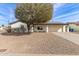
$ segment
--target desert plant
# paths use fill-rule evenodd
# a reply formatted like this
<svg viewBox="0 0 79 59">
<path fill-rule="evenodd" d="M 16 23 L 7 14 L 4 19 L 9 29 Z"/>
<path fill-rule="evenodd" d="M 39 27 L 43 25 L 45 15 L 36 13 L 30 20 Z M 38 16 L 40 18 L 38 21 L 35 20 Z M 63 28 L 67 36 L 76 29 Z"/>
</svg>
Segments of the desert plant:
<svg viewBox="0 0 79 59">
<path fill-rule="evenodd" d="M 7 26 L 9 27 L 6 29 L 8 33 L 11 33 L 11 26 Z"/>
</svg>

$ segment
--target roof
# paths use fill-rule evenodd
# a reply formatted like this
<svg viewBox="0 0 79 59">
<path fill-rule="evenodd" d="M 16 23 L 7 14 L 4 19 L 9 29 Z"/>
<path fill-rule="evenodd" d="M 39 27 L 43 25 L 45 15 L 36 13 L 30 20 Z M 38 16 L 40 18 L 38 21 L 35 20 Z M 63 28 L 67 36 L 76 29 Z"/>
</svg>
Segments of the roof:
<svg viewBox="0 0 79 59">
<path fill-rule="evenodd" d="M 79 22 L 70 22 L 67 24 L 72 24 L 79 25 Z"/>
<path fill-rule="evenodd" d="M 15 21 L 8 24 L 11 24 L 9 25 L 16 23 L 20 21 Z"/>
<path fill-rule="evenodd" d="M 68 23 L 39 23 L 41 24 L 37 23 L 39 24 L 33 24 L 36 25 L 68 25 Z M 21 21 L 15 21 L 11 23 L 8 24 L 12 25 L 10 24 L 14 24 Z"/>
<path fill-rule="evenodd" d="M 77 22 L 69 22 L 66 24 L 75 24 Z"/>
<path fill-rule="evenodd" d="M 33 24 L 36 25 L 67 25 L 69 24 L 63 23 L 43 23 L 45 24 L 41 23 L 43 24 Z"/>
</svg>

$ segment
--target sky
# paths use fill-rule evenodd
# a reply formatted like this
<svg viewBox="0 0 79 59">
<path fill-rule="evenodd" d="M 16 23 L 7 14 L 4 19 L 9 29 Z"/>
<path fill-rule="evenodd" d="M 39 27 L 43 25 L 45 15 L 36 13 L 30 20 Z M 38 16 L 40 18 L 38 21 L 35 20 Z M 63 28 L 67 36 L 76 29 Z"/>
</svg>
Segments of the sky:
<svg viewBox="0 0 79 59">
<path fill-rule="evenodd" d="M 79 21 L 79 4 L 77 3 L 57 3 L 59 4 L 54 4 L 54 9 L 53 13 L 54 11 L 53 18 L 52 22 L 65 22 L 63 23 L 70 22 L 75 22 Z"/>
<path fill-rule="evenodd" d="M 63 23 L 70 22 L 74 22 L 79 21 L 79 4 L 77 3 L 55 3 L 53 7 L 53 16 L 51 20 L 51 22 L 65 22 Z M 0 3 L 0 25 L 7 24 L 11 22 L 16 21 L 15 14 L 16 4 L 14 3 Z"/>
<path fill-rule="evenodd" d="M 16 20 L 15 15 L 15 11 L 14 11 L 16 8 L 16 4 L 12 3 L 14 4 L 10 3 L 0 3 L 0 25 L 7 24 Z"/>
</svg>

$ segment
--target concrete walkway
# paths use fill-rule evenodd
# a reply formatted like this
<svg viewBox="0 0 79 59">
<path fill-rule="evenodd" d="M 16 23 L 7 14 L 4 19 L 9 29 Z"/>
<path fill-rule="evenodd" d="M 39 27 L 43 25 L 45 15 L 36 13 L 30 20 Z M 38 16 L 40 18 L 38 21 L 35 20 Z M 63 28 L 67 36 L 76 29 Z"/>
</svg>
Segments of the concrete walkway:
<svg viewBox="0 0 79 59">
<path fill-rule="evenodd" d="M 79 34 L 67 32 L 53 32 L 53 34 L 54 34 L 65 39 L 73 42 L 74 43 L 79 45 Z"/>
</svg>

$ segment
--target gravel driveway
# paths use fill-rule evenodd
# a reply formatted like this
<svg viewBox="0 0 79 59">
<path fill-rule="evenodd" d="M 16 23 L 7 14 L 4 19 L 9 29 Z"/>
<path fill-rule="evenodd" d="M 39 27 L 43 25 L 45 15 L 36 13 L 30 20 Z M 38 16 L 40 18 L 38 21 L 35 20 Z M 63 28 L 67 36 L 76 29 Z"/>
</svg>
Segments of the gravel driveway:
<svg viewBox="0 0 79 59">
<path fill-rule="evenodd" d="M 0 52 L 0 55 L 79 55 L 79 45 L 76 44 L 70 41 L 57 36 L 51 33 L 33 33 L 29 35 L 25 34 L 26 35 L 18 35 L 20 36 L 14 35 L 0 35 L 0 49 L 7 49 L 3 52 Z"/>
</svg>

